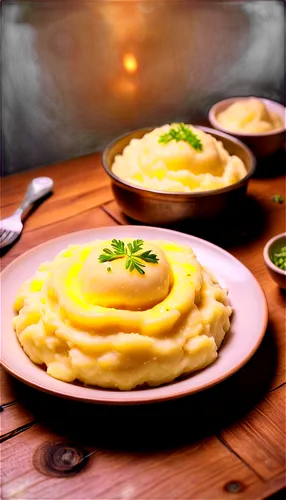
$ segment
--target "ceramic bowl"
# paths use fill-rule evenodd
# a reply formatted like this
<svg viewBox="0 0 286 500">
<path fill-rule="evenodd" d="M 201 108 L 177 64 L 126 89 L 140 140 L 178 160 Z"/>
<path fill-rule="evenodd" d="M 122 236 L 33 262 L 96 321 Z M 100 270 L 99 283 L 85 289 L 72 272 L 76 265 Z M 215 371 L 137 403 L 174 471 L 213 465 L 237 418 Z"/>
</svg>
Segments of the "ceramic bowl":
<svg viewBox="0 0 286 500">
<path fill-rule="evenodd" d="M 245 197 L 248 183 L 250 178 L 254 173 L 256 164 L 253 154 L 242 142 L 222 132 L 207 127 L 197 126 L 223 143 L 224 147 L 230 154 L 240 157 L 247 169 L 247 175 L 238 182 L 223 188 L 209 191 L 188 193 L 184 192 L 172 192 L 162 191 L 145 188 L 129 183 L 115 175 L 112 171 L 112 166 L 115 156 L 122 153 L 123 149 L 128 145 L 133 138 L 140 138 L 153 129 L 150 128 L 140 129 L 120 137 L 107 146 L 103 152 L 102 161 L 104 169 L 111 179 L 113 193 L 118 205 L 125 214 L 135 220 L 152 225 L 167 226 L 187 219 L 200 220 L 216 217 L 232 211 L 238 206 Z"/>
<path fill-rule="evenodd" d="M 286 289 L 286 272 L 275 265 L 272 261 L 273 254 L 281 249 L 281 247 L 286 246 L 286 233 L 282 233 L 270 239 L 266 244 L 264 248 L 263 254 L 265 263 L 267 267 L 268 271 L 272 278 L 278 285 L 281 288 Z"/>
<path fill-rule="evenodd" d="M 261 133 L 235 132 L 225 128 L 217 120 L 218 114 L 228 108 L 232 104 L 237 101 L 245 99 L 247 97 L 234 97 L 219 101 L 211 107 L 208 117 L 211 124 L 214 128 L 230 134 L 240 140 L 247 144 L 256 156 L 262 158 L 274 153 L 282 146 L 285 139 L 285 107 L 277 102 L 267 99 L 261 98 L 261 99 L 269 110 L 274 112 L 281 117 L 284 124 L 284 126 L 278 129 L 268 132 Z"/>
</svg>

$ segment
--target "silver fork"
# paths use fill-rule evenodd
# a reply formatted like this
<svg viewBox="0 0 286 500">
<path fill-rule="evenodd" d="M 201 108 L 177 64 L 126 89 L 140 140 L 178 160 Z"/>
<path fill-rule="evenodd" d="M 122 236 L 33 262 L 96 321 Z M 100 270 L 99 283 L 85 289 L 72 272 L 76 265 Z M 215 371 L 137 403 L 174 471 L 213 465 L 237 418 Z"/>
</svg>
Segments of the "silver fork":
<svg viewBox="0 0 286 500">
<path fill-rule="evenodd" d="M 22 218 L 23 213 L 36 201 L 40 199 L 52 190 L 54 184 L 52 179 L 47 177 L 39 177 L 32 180 L 28 187 L 23 201 L 18 209 L 10 216 L 0 221 L 0 248 L 2 248 L 13 243 L 22 231 L 23 227 Z"/>
</svg>

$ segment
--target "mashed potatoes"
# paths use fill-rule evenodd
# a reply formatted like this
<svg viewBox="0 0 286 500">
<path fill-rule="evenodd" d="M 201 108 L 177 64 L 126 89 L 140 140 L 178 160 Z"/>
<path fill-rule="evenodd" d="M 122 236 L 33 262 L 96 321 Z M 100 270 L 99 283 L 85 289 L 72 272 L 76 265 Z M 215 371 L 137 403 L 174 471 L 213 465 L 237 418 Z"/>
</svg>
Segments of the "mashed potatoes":
<svg viewBox="0 0 286 500">
<path fill-rule="evenodd" d="M 158 263 L 144 262 L 144 275 L 135 270 L 126 269 L 126 256 L 109 262 L 100 263 L 99 258 L 105 248 L 110 248 L 111 241 L 98 241 L 85 245 L 70 246 L 62 252 L 51 262 L 42 264 L 34 276 L 23 284 L 16 297 L 15 310 L 19 313 L 14 319 L 14 327 L 23 349 L 33 362 L 47 367 L 47 373 L 53 377 L 68 382 L 78 381 L 100 387 L 127 390 L 144 385 L 154 386 L 173 381 L 176 377 L 204 368 L 216 359 L 218 350 L 230 325 L 231 310 L 226 291 L 222 289 L 211 272 L 201 266 L 191 248 L 168 241 L 144 242 L 143 251 L 151 250 L 157 257 Z"/>
<path fill-rule="evenodd" d="M 131 183 L 147 188 L 166 191 L 191 192 L 211 190 L 221 188 L 237 182 L 247 174 L 246 169 L 241 159 L 228 153 L 221 142 L 216 140 L 212 135 L 206 133 L 201 130 L 189 125 L 186 126 L 199 138 L 202 144 L 202 150 L 197 150 L 188 143 L 182 140 L 177 142 L 173 140 L 166 144 L 159 142 L 160 137 L 177 124 L 165 125 L 146 134 L 140 139 L 133 138 L 124 149 L 121 155 L 117 155 L 112 166 L 112 171 L 120 178 Z"/>
<path fill-rule="evenodd" d="M 225 129 L 236 132 L 265 133 L 277 129 L 283 126 L 282 118 L 270 110 L 269 111 L 263 101 L 257 98 L 251 97 L 249 98 L 241 99 L 235 102 L 224 111 L 218 114 L 217 120 Z"/>
</svg>

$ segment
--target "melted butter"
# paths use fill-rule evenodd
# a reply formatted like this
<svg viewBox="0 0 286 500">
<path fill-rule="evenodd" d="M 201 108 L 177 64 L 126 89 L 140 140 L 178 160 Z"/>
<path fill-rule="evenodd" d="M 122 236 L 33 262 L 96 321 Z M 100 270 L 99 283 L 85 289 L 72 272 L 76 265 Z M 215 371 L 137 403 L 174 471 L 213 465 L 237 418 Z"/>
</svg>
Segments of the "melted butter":
<svg viewBox="0 0 286 500">
<path fill-rule="evenodd" d="M 127 257 L 122 257 L 113 261 L 104 263 L 99 263 L 99 257 L 103 252 L 105 247 L 111 248 L 111 242 L 105 242 L 106 247 L 99 245 L 90 252 L 78 273 L 78 279 L 85 301 L 91 304 L 111 308 L 131 310 L 146 310 L 151 308 L 166 298 L 172 283 L 172 274 L 171 267 L 162 249 L 149 243 L 144 244 L 140 252 L 151 250 L 158 258 L 158 263 L 149 263 L 144 261 L 140 261 L 143 265 L 144 274 L 140 274 L 136 269 L 132 271 L 126 269 Z M 127 239 L 125 243 L 130 243 Z"/>
<path fill-rule="evenodd" d="M 194 300 L 196 289 L 201 286 L 200 266 L 191 250 L 181 247 L 174 243 L 152 242 L 161 247 L 172 266 L 173 280 L 172 286 L 167 296 L 156 305 L 147 310 L 137 311 L 107 307 L 92 304 L 86 301 L 78 278 L 86 257 L 91 254 L 91 248 L 83 255 L 82 251 L 75 252 L 68 261 L 64 262 L 56 268 L 51 279 L 50 285 L 60 305 L 61 309 L 73 324 L 91 330 L 95 330 L 103 334 L 108 333 L 114 329 L 120 329 L 125 332 L 131 332 L 136 331 L 144 335 L 161 335 L 171 331 L 178 320 L 191 306 Z M 126 280 L 129 276 L 128 271 L 124 270 Z M 108 242 L 102 244 L 107 247 Z"/>
</svg>

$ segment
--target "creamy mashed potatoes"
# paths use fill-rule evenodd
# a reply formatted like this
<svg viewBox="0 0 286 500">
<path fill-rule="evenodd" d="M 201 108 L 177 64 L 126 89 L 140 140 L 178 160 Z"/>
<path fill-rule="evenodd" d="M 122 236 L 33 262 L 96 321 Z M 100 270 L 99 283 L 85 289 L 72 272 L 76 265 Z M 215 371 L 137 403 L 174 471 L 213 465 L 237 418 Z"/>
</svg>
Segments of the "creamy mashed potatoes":
<svg viewBox="0 0 286 500">
<path fill-rule="evenodd" d="M 51 262 L 42 264 L 34 276 L 23 284 L 15 298 L 15 309 L 18 313 L 14 320 L 14 326 L 18 338 L 25 352 L 33 362 L 47 367 L 47 373 L 53 377 L 68 382 L 78 381 L 95 386 L 127 390 L 144 385 L 155 386 L 172 381 L 179 376 L 204 368 L 217 358 L 217 352 L 230 325 L 231 310 L 226 291 L 222 289 L 211 272 L 200 265 L 191 248 L 168 241 L 145 241 L 143 251 L 152 250 L 159 259 L 157 263 L 144 262 L 144 274 L 126 269 L 126 258 L 122 257 L 110 262 L 99 263 L 99 257 L 105 247 L 110 248 L 111 241 L 98 241 L 85 245 L 71 246 L 64 250 Z"/>
<path fill-rule="evenodd" d="M 190 125 L 186 126 L 199 138 L 202 144 L 202 150 L 197 150 L 188 143 L 182 140 L 177 142 L 173 140 L 166 144 L 159 142 L 160 137 L 177 124 L 161 126 L 146 134 L 140 139 L 133 138 L 124 149 L 121 155 L 117 155 L 112 166 L 112 171 L 120 178 L 131 183 L 147 188 L 166 191 L 188 192 L 205 191 L 225 187 L 238 181 L 245 176 L 247 172 L 244 164 L 241 159 L 228 153 L 221 142 L 217 140 L 211 135 Z"/>
<path fill-rule="evenodd" d="M 250 98 L 240 99 L 233 103 L 228 108 L 217 115 L 216 119 L 224 128 L 231 131 L 257 133 L 269 132 L 283 126 L 283 122 L 280 116 L 267 108 L 263 101 L 257 98 L 251 97 Z"/>
</svg>

